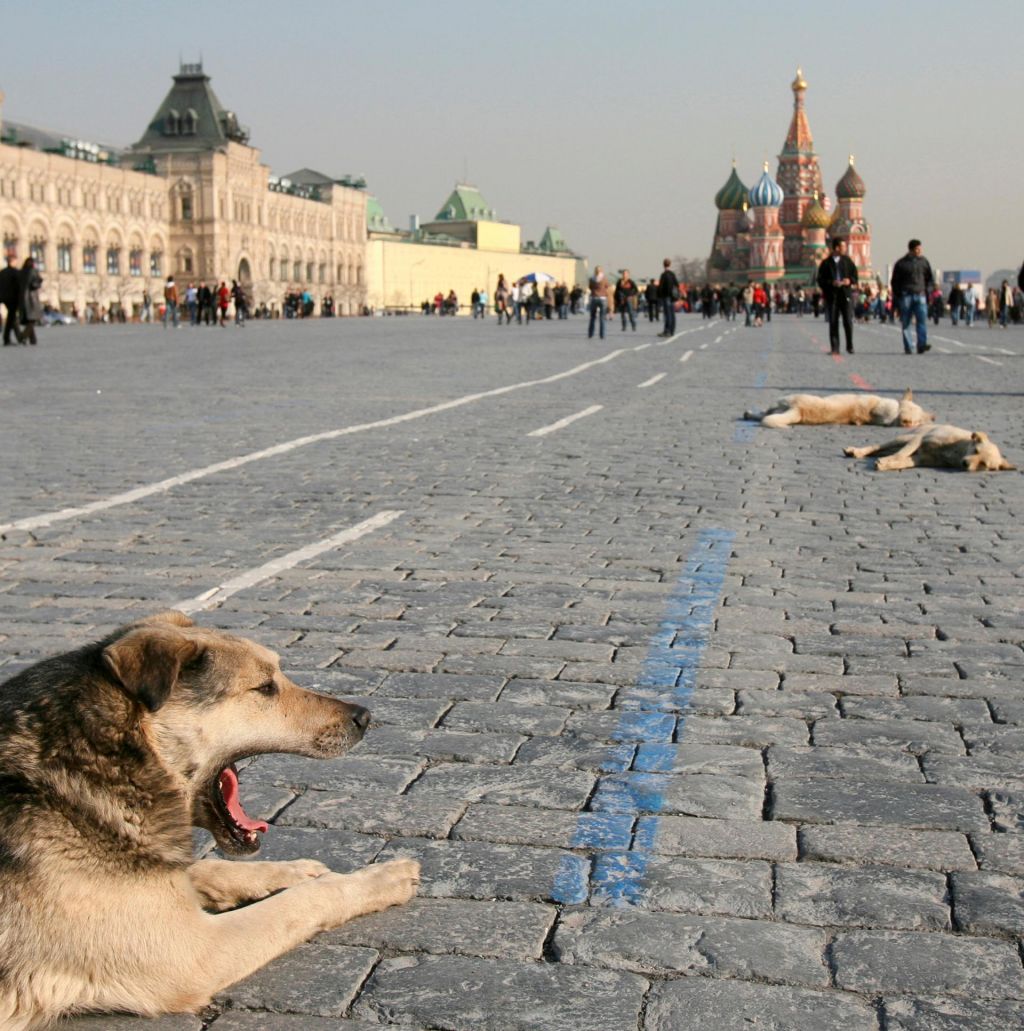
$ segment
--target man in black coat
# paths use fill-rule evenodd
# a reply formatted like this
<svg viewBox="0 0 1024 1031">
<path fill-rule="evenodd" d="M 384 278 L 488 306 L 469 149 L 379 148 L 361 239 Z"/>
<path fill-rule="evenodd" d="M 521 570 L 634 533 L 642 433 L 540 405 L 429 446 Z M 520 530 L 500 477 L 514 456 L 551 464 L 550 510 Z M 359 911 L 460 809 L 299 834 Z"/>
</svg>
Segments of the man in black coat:
<svg viewBox="0 0 1024 1031">
<path fill-rule="evenodd" d="M 3 327 L 3 346 L 11 345 L 11 334 L 14 333 L 19 344 L 23 342 L 22 334 L 18 322 L 18 314 L 21 292 L 19 271 L 13 259 L 9 256 L 6 263 L 6 267 L 0 270 L 0 304 L 5 305 L 7 314 Z"/>
<path fill-rule="evenodd" d="M 672 337 L 675 333 L 676 318 L 675 311 L 675 304 L 680 295 L 678 279 L 671 268 L 671 261 L 668 257 L 663 260 L 663 270 L 659 280 L 658 294 L 663 310 L 663 332 L 657 335 L 663 338 Z"/>
<path fill-rule="evenodd" d="M 853 323 L 852 316 L 852 289 L 856 287 L 858 280 L 858 271 L 852 259 L 848 257 L 846 239 L 833 238 L 831 254 L 819 266 L 817 282 L 823 293 L 829 320 L 830 345 L 832 354 L 840 353 L 839 320 L 843 321 L 847 352 L 852 354 L 854 350 L 852 342 Z"/>
</svg>

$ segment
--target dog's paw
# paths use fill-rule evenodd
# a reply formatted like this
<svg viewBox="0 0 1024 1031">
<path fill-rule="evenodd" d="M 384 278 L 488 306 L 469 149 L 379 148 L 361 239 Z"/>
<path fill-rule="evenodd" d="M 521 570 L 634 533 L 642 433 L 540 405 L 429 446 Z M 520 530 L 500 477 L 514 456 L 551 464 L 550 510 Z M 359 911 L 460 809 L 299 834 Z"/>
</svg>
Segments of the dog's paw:
<svg viewBox="0 0 1024 1031">
<path fill-rule="evenodd" d="M 420 879 L 420 865 L 417 861 L 409 859 L 399 859 L 366 867 L 352 875 L 361 881 L 360 890 L 365 893 L 360 901 L 365 905 L 365 912 L 371 912 L 408 902 L 416 894 Z"/>
<path fill-rule="evenodd" d="M 319 861 L 308 859 L 291 860 L 273 864 L 275 868 L 274 872 L 280 882 L 275 886 L 279 889 L 291 887 L 330 872 L 329 867 Z"/>
<path fill-rule="evenodd" d="M 843 454 L 847 457 L 857 457 L 857 449 L 854 447 L 845 447 L 843 450 Z"/>
</svg>

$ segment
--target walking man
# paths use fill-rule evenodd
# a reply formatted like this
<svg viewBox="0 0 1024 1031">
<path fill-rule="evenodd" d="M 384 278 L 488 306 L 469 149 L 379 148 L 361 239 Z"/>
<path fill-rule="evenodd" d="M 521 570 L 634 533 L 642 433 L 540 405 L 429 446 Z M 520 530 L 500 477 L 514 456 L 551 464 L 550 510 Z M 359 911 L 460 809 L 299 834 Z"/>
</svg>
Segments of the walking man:
<svg viewBox="0 0 1024 1031">
<path fill-rule="evenodd" d="M 908 243 L 908 253 L 895 263 L 892 274 L 891 287 L 894 303 L 900 311 L 904 350 L 908 354 L 914 353 L 914 339 L 909 327 L 912 320 L 916 321 L 916 352 L 921 355 L 931 349 L 927 341 L 928 297 L 934 285 L 934 279 L 930 263 L 923 255 L 921 241 L 912 238 Z"/>
<path fill-rule="evenodd" d="M 658 337 L 667 338 L 674 336 L 676 323 L 675 304 L 680 295 L 678 279 L 671 268 L 671 261 L 668 257 L 663 262 L 663 270 L 659 280 L 658 289 L 658 294 L 663 310 L 663 331 Z"/>
<path fill-rule="evenodd" d="M 853 331 L 852 308 L 852 289 L 857 286 L 858 274 L 856 266 L 847 253 L 846 239 L 833 238 L 831 254 L 819 266 L 817 282 L 823 293 L 828 314 L 831 354 L 840 354 L 839 321 L 843 322 L 847 353 L 854 353 L 852 338 Z"/>
</svg>

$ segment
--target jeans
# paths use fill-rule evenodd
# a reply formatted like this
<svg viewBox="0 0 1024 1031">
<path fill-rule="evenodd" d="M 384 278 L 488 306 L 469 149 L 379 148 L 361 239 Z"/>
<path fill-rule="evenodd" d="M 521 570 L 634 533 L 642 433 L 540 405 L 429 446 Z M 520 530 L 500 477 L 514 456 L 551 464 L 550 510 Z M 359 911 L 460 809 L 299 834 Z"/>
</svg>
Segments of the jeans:
<svg viewBox="0 0 1024 1031">
<path fill-rule="evenodd" d="M 964 310 L 964 318 L 967 326 L 972 326 L 974 319 L 974 305 L 967 305 Z"/>
<path fill-rule="evenodd" d="M 621 310 L 622 330 L 625 332 L 628 318 L 634 332 L 636 328 L 636 319 L 632 300 L 626 299 Z"/>
<path fill-rule="evenodd" d="M 197 302 L 191 301 L 193 302 L 187 302 L 187 306 L 189 314 L 189 321 L 191 326 L 195 326 L 197 323 Z"/>
<path fill-rule="evenodd" d="M 899 299 L 899 305 L 901 320 L 904 349 L 906 353 L 913 353 L 914 347 L 914 340 L 910 330 L 910 324 L 913 319 L 916 323 L 917 352 L 922 352 L 927 344 L 927 331 L 928 309 L 926 294 L 921 293 L 914 294 L 903 294 Z"/>
<path fill-rule="evenodd" d="M 663 334 L 666 336 L 671 336 L 675 334 L 676 322 L 675 303 L 671 298 L 667 297 L 662 299 L 663 313 Z"/>
<path fill-rule="evenodd" d="M 178 306 L 177 302 L 167 301 L 165 305 L 165 309 L 163 319 L 163 324 L 166 329 L 168 316 L 172 317 L 174 329 L 178 327 Z"/>
<path fill-rule="evenodd" d="M 588 331 L 588 338 L 594 337 L 595 321 L 599 321 L 599 334 L 601 339 L 605 339 L 605 323 L 607 308 L 607 299 L 603 297 L 593 297 L 590 301 L 589 309 L 590 313 L 590 319 Z"/>
</svg>

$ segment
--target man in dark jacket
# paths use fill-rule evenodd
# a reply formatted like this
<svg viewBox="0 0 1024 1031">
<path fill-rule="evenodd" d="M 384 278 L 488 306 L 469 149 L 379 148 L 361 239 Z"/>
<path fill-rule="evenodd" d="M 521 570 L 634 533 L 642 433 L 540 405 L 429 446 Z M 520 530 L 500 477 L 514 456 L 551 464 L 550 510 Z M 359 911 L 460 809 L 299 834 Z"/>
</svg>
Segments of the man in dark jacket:
<svg viewBox="0 0 1024 1031">
<path fill-rule="evenodd" d="M 663 270 L 659 280 L 658 289 L 658 296 L 663 308 L 663 331 L 658 337 L 668 338 L 674 335 L 676 322 L 675 313 L 675 304 L 679 297 L 679 285 L 678 280 L 671 268 L 671 261 L 668 257 L 663 262 Z"/>
<path fill-rule="evenodd" d="M 854 350 L 852 342 L 853 325 L 852 312 L 852 290 L 858 283 L 858 271 L 855 264 L 847 254 L 847 244 L 845 239 L 833 238 L 831 255 L 825 258 L 819 267 L 817 281 L 824 298 L 828 315 L 831 353 L 840 354 L 839 319 L 843 322 L 847 352 L 852 354 Z"/>
<path fill-rule="evenodd" d="M 910 330 L 911 320 L 916 321 L 916 352 L 922 354 L 931 349 L 927 339 L 928 297 L 933 287 L 934 279 L 930 263 L 923 255 L 921 241 L 912 238 L 908 243 L 908 253 L 894 264 L 891 281 L 891 287 L 894 306 L 900 311 L 905 354 L 913 354 L 914 340 Z"/>
<path fill-rule="evenodd" d="M 3 325 L 3 346 L 11 345 L 11 334 L 14 333 L 18 343 L 22 343 L 23 339 L 18 320 L 18 314 L 21 293 L 19 272 L 13 258 L 8 255 L 5 269 L 0 270 L 0 303 L 6 307 L 6 318 Z"/>
<path fill-rule="evenodd" d="M 629 270 L 625 269 L 616 284 L 614 294 L 616 311 L 621 314 L 622 329 L 625 333 L 627 326 L 627 318 L 632 327 L 632 331 L 636 331 L 636 323 L 635 308 L 638 289 L 630 274 Z"/>
</svg>

